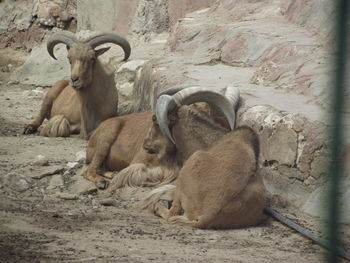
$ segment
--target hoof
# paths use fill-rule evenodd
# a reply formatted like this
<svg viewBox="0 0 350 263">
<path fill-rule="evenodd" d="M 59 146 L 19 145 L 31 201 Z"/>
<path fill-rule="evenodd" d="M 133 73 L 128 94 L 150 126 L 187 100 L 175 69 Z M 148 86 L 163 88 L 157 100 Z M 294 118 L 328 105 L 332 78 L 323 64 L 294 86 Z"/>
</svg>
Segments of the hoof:
<svg viewBox="0 0 350 263">
<path fill-rule="evenodd" d="M 35 133 L 37 130 L 37 128 L 32 125 L 28 124 L 30 125 L 27 125 L 25 126 L 22 134 L 26 135 Z"/>
<path fill-rule="evenodd" d="M 106 189 L 108 186 L 108 181 L 99 181 L 101 182 L 97 182 L 96 185 L 98 189 Z"/>
<path fill-rule="evenodd" d="M 161 199 L 157 202 L 161 204 L 168 209 L 172 208 L 171 207 L 171 203 L 173 202 L 168 200 L 162 199 Z"/>
</svg>

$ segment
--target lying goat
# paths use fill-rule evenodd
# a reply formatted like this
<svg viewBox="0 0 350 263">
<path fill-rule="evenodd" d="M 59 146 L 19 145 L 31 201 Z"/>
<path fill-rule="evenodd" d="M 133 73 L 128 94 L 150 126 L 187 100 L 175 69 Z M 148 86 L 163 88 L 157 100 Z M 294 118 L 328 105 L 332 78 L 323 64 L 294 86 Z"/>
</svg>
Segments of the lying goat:
<svg viewBox="0 0 350 263">
<path fill-rule="evenodd" d="M 164 111 L 169 112 L 169 103 L 162 103 L 164 98 L 173 99 L 177 104 L 172 104 L 172 110 L 177 110 L 171 114 L 178 116 L 171 124 L 173 133 L 179 145 L 175 145 L 161 132 L 165 129 L 163 121 L 160 127 L 153 113 L 138 113 L 114 118 L 107 120 L 100 125 L 92 135 L 88 144 L 86 161 L 88 165 L 83 171 L 81 175 L 87 179 L 96 183 L 99 188 L 107 188 L 107 182 L 102 176 L 98 175 L 98 170 L 103 164 L 108 171 L 120 171 L 111 182 L 111 191 L 125 185 L 139 186 L 146 185 L 154 185 L 168 183 L 175 179 L 178 171 L 184 161 L 198 148 L 202 149 L 213 141 L 229 131 L 229 129 L 221 126 L 208 115 L 208 109 L 202 105 L 180 106 L 184 104 L 190 104 L 200 101 L 206 101 L 212 107 L 220 109 L 228 119 L 229 125 L 233 129 L 235 118 L 234 109 L 239 97 L 239 89 L 231 88 L 226 89 L 225 96 L 216 92 L 201 88 L 188 88 L 178 92 L 172 96 L 165 94 L 159 97 L 156 112 L 164 121 Z M 186 147 L 181 139 L 183 132 L 191 133 L 198 138 L 193 137 L 193 144 Z"/>
<path fill-rule="evenodd" d="M 176 188 L 170 189 L 173 199 L 172 205 L 170 209 L 166 208 L 161 202 L 157 202 L 154 207 L 154 212 L 170 222 L 192 227 L 205 229 L 212 228 L 239 228 L 251 226 L 258 224 L 262 219 L 265 202 L 265 189 L 261 177 L 256 173 L 259 153 L 259 143 L 258 138 L 254 131 L 248 127 L 241 127 L 227 134 L 217 141 L 213 146 L 206 150 L 200 150 L 194 153 L 185 163 L 180 172 L 176 184 Z"/>
<path fill-rule="evenodd" d="M 53 53 L 54 48 L 57 44 L 62 43 L 66 45 L 68 50 L 68 57 L 71 67 L 71 78 L 70 82 L 66 80 L 59 81 L 50 88 L 43 100 L 39 114 L 33 122 L 25 126 L 24 134 L 28 134 L 36 132 L 39 127 L 43 122 L 45 118 L 50 119 L 40 132 L 40 135 L 52 137 L 65 137 L 75 133 L 80 133 L 81 138 L 88 139 L 89 134 L 105 119 L 115 116 L 117 112 L 118 96 L 112 72 L 107 72 L 106 68 L 99 62 L 98 57 L 108 50 L 109 48 L 94 49 L 98 46 L 107 43 L 113 43 L 121 46 L 125 54 L 124 61 L 129 57 L 131 50 L 129 43 L 125 39 L 118 35 L 113 33 L 106 33 L 95 35 L 83 41 L 78 41 L 75 35 L 69 32 L 54 34 L 47 42 L 47 49 L 51 57 L 56 58 Z"/>
</svg>

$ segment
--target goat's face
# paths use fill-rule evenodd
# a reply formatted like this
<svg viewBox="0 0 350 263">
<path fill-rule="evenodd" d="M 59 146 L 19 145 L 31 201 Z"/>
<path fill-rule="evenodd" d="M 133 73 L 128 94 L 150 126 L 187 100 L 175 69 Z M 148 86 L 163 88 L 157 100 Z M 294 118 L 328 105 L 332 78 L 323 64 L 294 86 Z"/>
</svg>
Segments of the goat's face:
<svg viewBox="0 0 350 263">
<path fill-rule="evenodd" d="M 71 66 L 71 83 L 72 87 L 78 90 L 89 85 L 92 81 L 93 72 L 93 68 L 96 60 L 98 56 L 102 54 L 110 48 L 103 48 L 98 50 L 94 50 L 90 45 L 80 42 L 76 42 L 68 51 L 68 56 L 69 62 Z"/>
<path fill-rule="evenodd" d="M 170 157 L 175 151 L 175 145 L 172 144 L 162 133 L 156 120 L 156 118 L 154 114 L 152 117 L 153 123 L 144 140 L 143 144 L 143 148 L 148 154 L 153 155 L 156 160 L 160 161 Z"/>
</svg>

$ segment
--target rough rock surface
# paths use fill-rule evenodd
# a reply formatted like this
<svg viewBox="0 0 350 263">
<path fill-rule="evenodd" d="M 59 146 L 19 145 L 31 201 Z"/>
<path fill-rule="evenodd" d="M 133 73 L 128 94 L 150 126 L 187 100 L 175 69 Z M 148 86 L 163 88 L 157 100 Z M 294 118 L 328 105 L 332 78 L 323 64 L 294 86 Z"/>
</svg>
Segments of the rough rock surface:
<svg viewBox="0 0 350 263">
<path fill-rule="evenodd" d="M 16 28 L 20 30 L 25 30 L 29 28 L 31 24 L 31 6 L 25 1 L 21 1 L 5 0 L 0 2 L 0 15 L 1 19 L 0 22 L 0 34 L 2 34 L 9 30 Z"/>
<path fill-rule="evenodd" d="M 33 47 L 41 43 L 48 30 L 54 27 L 68 29 L 72 31 L 76 31 L 76 0 L 71 1 L 65 0 L 46 0 L 24 1 L 5 0 L 0 2 L 0 48 L 8 47 L 19 48 L 31 51 Z"/>
<path fill-rule="evenodd" d="M 139 40 L 149 40 L 153 34 L 167 31 L 176 23 L 178 19 L 185 17 L 186 14 L 199 9 L 208 7 L 217 0 L 157 0 L 153 1 L 145 0 L 132 0 L 127 2 L 123 1 L 109 0 L 105 0 L 102 6 L 99 0 L 77 0 L 78 20 L 78 30 L 101 30 L 118 32 L 123 35 L 129 35 L 134 32 Z"/>
<path fill-rule="evenodd" d="M 74 19 L 76 19 L 76 0 L 72 1 L 66 0 L 35 0 L 33 4 L 32 11 L 32 18 L 33 22 L 37 23 L 42 26 L 46 27 L 50 27 L 67 28 Z"/>
</svg>

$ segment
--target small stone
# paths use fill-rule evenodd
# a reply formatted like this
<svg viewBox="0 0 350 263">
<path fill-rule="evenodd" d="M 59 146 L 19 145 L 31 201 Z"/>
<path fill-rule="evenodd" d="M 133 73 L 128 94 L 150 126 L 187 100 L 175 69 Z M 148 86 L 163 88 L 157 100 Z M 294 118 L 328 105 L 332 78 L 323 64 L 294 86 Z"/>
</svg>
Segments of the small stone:
<svg viewBox="0 0 350 263">
<path fill-rule="evenodd" d="M 38 87 L 35 89 L 31 91 L 32 95 L 41 95 L 45 92 L 44 91 L 42 87 Z"/>
<path fill-rule="evenodd" d="M 70 193 L 80 195 L 87 195 L 98 192 L 97 191 L 97 188 L 95 184 L 87 180 L 81 176 L 77 174 L 73 176 L 72 179 L 74 182 L 69 191 Z"/>
<path fill-rule="evenodd" d="M 69 168 L 74 168 L 78 167 L 79 163 L 77 162 L 68 162 L 67 165 Z"/>
<path fill-rule="evenodd" d="M 57 188 L 64 185 L 63 180 L 61 175 L 53 175 L 51 179 L 48 187 L 46 188 L 49 190 L 51 190 Z"/>
<path fill-rule="evenodd" d="M 40 166 L 47 166 L 49 165 L 49 161 L 45 156 L 41 155 L 37 155 L 36 158 L 36 159 L 33 163 L 33 165 Z"/>
<path fill-rule="evenodd" d="M 116 203 L 115 199 L 109 198 L 106 198 L 98 200 L 98 202 L 100 205 L 107 206 L 115 206 L 116 204 Z"/>
<path fill-rule="evenodd" d="M 59 192 L 55 194 L 55 197 L 58 198 L 65 200 L 77 200 L 78 198 L 79 197 L 75 194 L 69 193 Z"/>
<path fill-rule="evenodd" d="M 83 163 L 85 162 L 86 156 L 86 152 L 84 151 L 80 151 L 76 153 L 76 162 Z"/>
<path fill-rule="evenodd" d="M 317 181 L 314 177 L 310 176 L 304 181 L 305 186 L 306 185 L 313 185 L 317 184 Z"/>
</svg>

